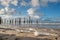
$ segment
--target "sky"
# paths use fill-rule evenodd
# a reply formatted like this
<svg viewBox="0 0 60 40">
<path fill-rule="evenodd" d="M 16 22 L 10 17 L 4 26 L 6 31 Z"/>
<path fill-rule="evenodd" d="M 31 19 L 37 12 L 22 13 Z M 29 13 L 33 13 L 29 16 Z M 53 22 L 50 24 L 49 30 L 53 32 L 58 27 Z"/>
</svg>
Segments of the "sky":
<svg viewBox="0 0 60 40">
<path fill-rule="evenodd" d="M 0 0 L 0 16 L 4 17 L 2 16 L 4 15 L 8 16 L 7 17 L 11 15 L 11 16 L 15 17 L 13 16 L 30 16 L 32 18 L 46 20 L 44 19 L 49 19 L 49 18 L 53 20 L 59 21 L 60 21 L 60 17 L 59 19 L 60 15 L 60 0 Z M 57 20 L 57 19 L 58 19 L 59 20 Z"/>
</svg>

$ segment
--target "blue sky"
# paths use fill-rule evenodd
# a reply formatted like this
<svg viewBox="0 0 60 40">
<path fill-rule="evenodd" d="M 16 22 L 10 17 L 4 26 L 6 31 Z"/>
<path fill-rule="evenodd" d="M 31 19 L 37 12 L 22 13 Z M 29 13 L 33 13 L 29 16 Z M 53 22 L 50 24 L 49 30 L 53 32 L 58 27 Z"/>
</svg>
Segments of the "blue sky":
<svg viewBox="0 0 60 40">
<path fill-rule="evenodd" d="M 50 3 L 49 2 L 48 7 L 41 7 L 40 11 L 44 13 L 47 17 L 60 17 L 60 2 L 56 3 Z"/>
<path fill-rule="evenodd" d="M 0 15 L 5 15 L 9 16 L 10 15 L 15 16 L 13 15 L 18 16 L 22 16 L 20 15 L 27 16 L 28 15 L 34 18 L 39 19 L 41 16 L 43 19 L 48 18 L 52 18 L 53 20 L 58 19 L 60 20 L 59 18 L 60 16 L 60 0 L 0 0 Z"/>
</svg>

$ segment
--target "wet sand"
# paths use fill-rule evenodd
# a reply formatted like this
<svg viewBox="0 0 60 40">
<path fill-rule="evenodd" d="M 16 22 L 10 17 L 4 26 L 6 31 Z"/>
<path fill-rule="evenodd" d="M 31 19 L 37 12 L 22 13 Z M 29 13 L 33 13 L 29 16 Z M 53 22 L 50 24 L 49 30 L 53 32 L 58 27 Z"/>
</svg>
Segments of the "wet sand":
<svg viewBox="0 0 60 40">
<path fill-rule="evenodd" d="M 56 37 L 54 36 L 48 36 L 42 35 L 38 36 L 34 36 L 33 32 L 29 32 L 25 33 L 26 32 L 22 33 L 18 32 L 14 30 L 9 30 L 11 29 L 8 30 L 4 29 L 0 29 L 0 40 L 60 40 L 60 36 Z M 44 29 L 42 28 L 40 29 L 41 28 L 35 30 L 41 30 L 45 32 L 49 32 L 53 33 L 57 32 L 58 35 L 60 35 L 60 30 L 59 32 L 60 29 L 54 29 L 55 31 L 50 30 L 52 29 Z"/>
</svg>

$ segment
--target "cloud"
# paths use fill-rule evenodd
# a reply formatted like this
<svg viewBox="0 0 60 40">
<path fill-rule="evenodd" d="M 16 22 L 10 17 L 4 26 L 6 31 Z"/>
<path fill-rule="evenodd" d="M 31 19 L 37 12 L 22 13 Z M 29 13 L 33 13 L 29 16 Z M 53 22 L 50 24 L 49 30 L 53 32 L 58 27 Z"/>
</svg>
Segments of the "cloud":
<svg viewBox="0 0 60 40">
<path fill-rule="evenodd" d="M 5 10 L 6 15 L 12 15 L 16 13 L 16 11 L 17 10 L 13 9 L 7 7 L 3 10 Z"/>
<path fill-rule="evenodd" d="M 31 18 L 39 19 L 40 17 L 37 12 L 35 8 L 31 8 L 27 10 L 28 14 Z"/>
<path fill-rule="evenodd" d="M 41 18 L 37 15 L 28 15 L 33 19 L 38 19 Z"/>
<path fill-rule="evenodd" d="M 15 9 L 11 9 L 7 7 L 4 8 L 0 10 L 0 14 L 7 15 L 12 15 L 16 13 L 16 10 Z"/>
<path fill-rule="evenodd" d="M 4 9 L 1 9 L 0 12 L 0 14 L 4 14 Z"/>
<path fill-rule="evenodd" d="M 23 0 L 22 1 L 20 4 L 22 6 L 26 6 L 28 3 Z"/>
<path fill-rule="evenodd" d="M 7 15 L 12 15 L 16 13 L 16 10 L 12 8 L 8 7 L 12 5 L 11 4 L 15 6 L 19 5 L 18 4 L 18 0 L 0 0 L 0 5 L 4 6 L 5 7 L 0 10 L 0 14 Z"/>
<path fill-rule="evenodd" d="M 58 2 L 60 1 L 58 0 L 40 0 L 40 5 L 43 6 L 47 6 L 49 1 L 51 3 Z"/>
<path fill-rule="evenodd" d="M 33 15 L 35 13 L 35 9 L 33 8 L 28 9 L 27 11 L 29 15 Z"/>
<path fill-rule="evenodd" d="M 22 6 L 24 6 L 29 5 L 33 7 L 37 7 L 40 6 L 39 1 L 40 0 L 32 0 L 29 2 L 24 1 L 26 0 L 21 0 L 23 1 L 19 4 Z"/>
<path fill-rule="evenodd" d="M 31 0 L 30 5 L 34 7 L 37 7 L 44 6 L 48 5 L 48 2 L 59 2 L 59 0 Z"/>
<path fill-rule="evenodd" d="M 12 4 L 16 6 L 17 6 L 18 2 L 18 0 L 12 0 L 11 3 Z"/>
<path fill-rule="evenodd" d="M 34 7 L 36 7 L 40 5 L 39 2 L 39 0 L 31 0 L 30 4 Z"/>
<path fill-rule="evenodd" d="M 59 2 L 59 0 L 32 0 L 28 2 L 25 1 L 25 0 L 21 0 L 23 1 L 19 4 L 23 6 L 29 5 L 33 7 L 37 7 L 44 6 L 48 5 L 48 2 Z"/>
<path fill-rule="evenodd" d="M 18 2 L 18 0 L 0 0 L 1 3 L 0 4 L 4 6 L 10 6 L 8 5 L 12 4 L 16 6 Z"/>
<path fill-rule="evenodd" d="M 5 6 L 9 6 L 9 1 L 7 0 L 1 0 L 0 3 L 1 1 L 1 5 Z"/>
</svg>

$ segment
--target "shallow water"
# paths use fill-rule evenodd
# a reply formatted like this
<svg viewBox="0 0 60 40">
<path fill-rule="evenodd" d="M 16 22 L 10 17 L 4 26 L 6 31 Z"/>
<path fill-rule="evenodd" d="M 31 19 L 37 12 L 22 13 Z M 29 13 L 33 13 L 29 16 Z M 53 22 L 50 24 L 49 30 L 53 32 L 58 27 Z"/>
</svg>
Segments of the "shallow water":
<svg viewBox="0 0 60 40">
<path fill-rule="evenodd" d="M 27 24 L 15 25 L 11 25 L 3 24 L 1 25 L 0 26 L 1 27 L 9 27 L 13 28 L 18 27 L 32 27 L 37 28 L 35 27 L 40 28 L 56 28 L 54 29 L 60 28 L 60 25 L 58 24 L 53 24 L 55 25 L 49 24 L 51 25 L 43 24 Z"/>
</svg>

